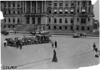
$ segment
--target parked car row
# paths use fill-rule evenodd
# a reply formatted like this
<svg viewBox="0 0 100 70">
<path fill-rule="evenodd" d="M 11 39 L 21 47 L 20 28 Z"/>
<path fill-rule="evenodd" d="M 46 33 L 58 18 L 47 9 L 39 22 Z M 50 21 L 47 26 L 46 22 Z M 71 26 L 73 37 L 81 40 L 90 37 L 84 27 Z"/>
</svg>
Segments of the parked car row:
<svg viewBox="0 0 100 70">
<path fill-rule="evenodd" d="M 21 44 L 22 46 L 26 45 L 39 44 L 45 43 L 49 43 L 50 41 L 49 37 L 42 35 L 37 35 L 34 37 L 25 37 L 25 36 L 22 38 L 15 37 L 14 39 L 10 38 L 6 38 L 5 40 L 7 41 L 7 46 L 11 46 L 16 47 L 17 46 L 17 42 Z"/>
<path fill-rule="evenodd" d="M 74 33 L 73 36 L 73 38 L 81 38 L 79 37 L 83 38 L 81 37 L 86 37 L 86 33 Z"/>
</svg>

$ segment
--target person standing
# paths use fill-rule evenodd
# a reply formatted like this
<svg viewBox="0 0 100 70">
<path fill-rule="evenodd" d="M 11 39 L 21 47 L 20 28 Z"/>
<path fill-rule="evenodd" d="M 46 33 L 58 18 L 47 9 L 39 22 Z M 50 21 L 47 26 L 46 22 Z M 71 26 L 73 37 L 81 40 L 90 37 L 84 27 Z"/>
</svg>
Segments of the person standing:
<svg viewBox="0 0 100 70">
<path fill-rule="evenodd" d="M 56 52 L 57 51 L 53 50 L 53 57 L 52 62 L 58 62 L 57 55 L 56 57 Z"/>
<path fill-rule="evenodd" d="M 54 41 L 52 40 L 50 41 L 51 43 L 52 48 L 54 48 Z"/>
<path fill-rule="evenodd" d="M 7 41 L 5 39 L 4 41 L 4 47 L 8 46 L 7 45 Z"/>
<path fill-rule="evenodd" d="M 55 41 L 55 48 L 57 48 L 57 41 Z"/>
<path fill-rule="evenodd" d="M 94 52 L 96 48 L 96 44 L 94 42 L 93 46 L 93 50 Z"/>
</svg>

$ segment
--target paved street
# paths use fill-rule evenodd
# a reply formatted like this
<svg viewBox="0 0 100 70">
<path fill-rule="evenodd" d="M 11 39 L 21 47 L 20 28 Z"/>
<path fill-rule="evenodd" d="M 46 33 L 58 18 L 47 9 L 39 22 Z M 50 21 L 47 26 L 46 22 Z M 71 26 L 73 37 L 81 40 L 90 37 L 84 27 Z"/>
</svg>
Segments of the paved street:
<svg viewBox="0 0 100 70">
<path fill-rule="evenodd" d="M 18 66 L 18 68 L 29 69 L 47 69 L 47 68 L 51 69 L 58 68 L 56 69 L 61 68 L 75 68 L 87 66 L 96 65 L 99 63 L 99 58 L 95 58 L 94 55 L 95 57 L 95 53 L 96 52 L 92 51 L 92 46 L 95 41 L 97 47 L 99 47 L 99 38 L 97 37 L 78 38 L 73 38 L 70 36 L 60 36 L 62 35 L 58 36 L 56 35 L 52 37 L 49 39 L 56 40 L 58 42 L 58 46 L 56 50 L 58 61 L 57 63 L 52 62 L 53 54 L 53 49 L 51 45 L 51 43 L 45 44 L 38 44 L 23 46 L 23 49 L 22 50 L 14 48 L 15 47 L 9 47 L 9 46 L 5 48 L 4 48 L 3 44 L 4 38 L 7 36 L 1 36 L 1 57 L 2 65 L 7 66 L 5 65 L 10 66 Z M 20 34 L 16 34 L 18 35 L 12 34 L 14 35 L 10 35 L 6 37 L 10 37 L 12 38 L 18 36 L 18 37 L 22 37 L 24 35 Z"/>
</svg>

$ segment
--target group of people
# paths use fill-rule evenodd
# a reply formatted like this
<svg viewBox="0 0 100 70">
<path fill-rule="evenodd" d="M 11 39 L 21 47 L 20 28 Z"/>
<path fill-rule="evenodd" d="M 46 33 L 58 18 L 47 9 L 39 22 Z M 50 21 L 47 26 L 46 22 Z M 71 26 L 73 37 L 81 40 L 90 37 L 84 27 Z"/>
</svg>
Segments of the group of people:
<svg viewBox="0 0 100 70">
<path fill-rule="evenodd" d="M 57 48 L 57 41 L 51 41 L 51 45 L 53 49 L 54 47 L 53 52 L 53 57 L 52 62 L 58 62 L 58 61 L 55 48 Z"/>
<path fill-rule="evenodd" d="M 52 48 L 57 48 L 57 41 L 51 41 Z"/>
<path fill-rule="evenodd" d="M 10 46 L 22 49 L 22 46 L 27 45 L 38 44 L 45 43 L 49 43 L 50 41 L 49 37 L 43 36 L 38 36 L 32 37 L 34 36 L 30 37 L 26 37 L 24 36 L 21 38 L 16 37 L 14 38 L 6 38 L 4 41 L 4 47 L 9 46 Z"/>
<path fill-rule="evenodd" d="M 11 46 L 22 49 L 22 45 L 23 47 L 21 40 L 17 38 L 19 37 L 17 37 L 13 38 L 15 39 L 9 38 L 4 40 L 4 47 L 9 46 Z"/>
<path fill-rule="evenodd" d="M 98 47 L 97 49 L 95 42 L 93 45 L 93 51 L 97 52 L 96 53 L 95 57 L 97 57 L 97 59 L 100 55 L 100 50 L 98 50 Z"/>
<path fill-rule="evenodd" d="M 95 42 L 93 45 L 93 51 L 97 52 L 96 53 L 95 57 L 98 58 L 99 58 L 100 54 L 100 50 L 98 50 L 98 47 L 97 49 Z M 56 54 L 56 50 L 54 49 L 53 52 L 53 57 L 52 62 L 58 62 L 57 55 Z M 52 44 L 52 48 L 56 48 L 57 48 L 57 41 L 53 42 L 51 42 Z"/>
</svg>

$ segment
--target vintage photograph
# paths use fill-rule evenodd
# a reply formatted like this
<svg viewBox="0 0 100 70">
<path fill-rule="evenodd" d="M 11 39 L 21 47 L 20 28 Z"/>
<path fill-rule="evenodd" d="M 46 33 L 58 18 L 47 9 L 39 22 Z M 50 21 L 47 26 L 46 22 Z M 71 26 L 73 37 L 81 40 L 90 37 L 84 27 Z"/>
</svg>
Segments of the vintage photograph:
<svg viewBox="0 0 100 70">
<path fill-rule="evenodd" d="M 2 19 L 0 23 L 1 25 L 1 60 L 2 70 L 11 69 L 77 69 L 81 67 L 88 67 L 92 66 L 97 65 L 100 63 L 100 57 L 99 38 L 99 29 L 100 31 L 99 25 L 100 21 L 99 16 L 99 0 L 98 0 L 93 4 L 92 5 L 92 0 L 10 0 L 1 0 L 0 3 L 0 10 L 3 14 L 4 19 Z"/>
</svg>

